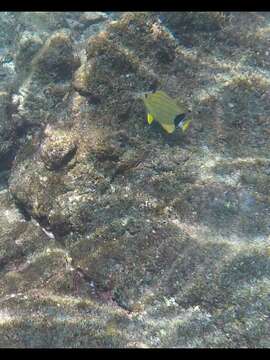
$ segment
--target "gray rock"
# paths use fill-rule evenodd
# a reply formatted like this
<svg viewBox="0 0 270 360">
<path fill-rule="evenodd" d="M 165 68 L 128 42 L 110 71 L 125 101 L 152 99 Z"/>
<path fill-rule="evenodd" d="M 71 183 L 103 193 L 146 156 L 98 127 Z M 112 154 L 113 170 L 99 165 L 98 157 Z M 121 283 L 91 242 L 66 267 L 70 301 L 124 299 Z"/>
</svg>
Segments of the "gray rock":
<svg viewBox="0 0 270 360">
<path fill-rule="evenodd" d="M 107 18 L 108 18 L 106 14 L 102 12 L 83 12 L 78 20 L 86 26 L 89 26 L 93 24 L 94 24 L 107 20 Z"/>
</svg>

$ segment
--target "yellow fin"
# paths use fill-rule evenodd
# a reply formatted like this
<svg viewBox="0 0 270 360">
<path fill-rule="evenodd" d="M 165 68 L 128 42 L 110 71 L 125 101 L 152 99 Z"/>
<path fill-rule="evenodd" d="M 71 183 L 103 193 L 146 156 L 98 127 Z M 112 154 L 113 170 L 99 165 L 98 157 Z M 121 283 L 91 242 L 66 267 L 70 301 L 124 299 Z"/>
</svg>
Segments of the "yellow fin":
<svg viewBox="0 0 270 360">
<path fill-rule="evenodd" d="M 172 133 L 175 129 L 175 125 L 173 124 L 160 123 L 163 128 L 169 133 Z"/>
<path fill-rule="evenodd" d="M 147 119 L 149 125 L 150 124 L 153 122 L 154 118 L 149 112 L 147 115 Z"/>
<path fill-rule="evenodd" d="M 191 119 L 188 120 L 184 123 L 182 127 L 182 131 L 185 132 L 189 126 L 189 125 L 191 121 Z"/>
</svg>

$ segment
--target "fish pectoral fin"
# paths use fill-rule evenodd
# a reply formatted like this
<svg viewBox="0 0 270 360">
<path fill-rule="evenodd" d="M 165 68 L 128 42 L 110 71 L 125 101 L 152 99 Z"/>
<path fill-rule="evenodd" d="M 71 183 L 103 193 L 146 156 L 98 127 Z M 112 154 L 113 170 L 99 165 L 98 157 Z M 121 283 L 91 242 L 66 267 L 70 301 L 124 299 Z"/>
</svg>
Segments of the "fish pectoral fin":
<svg viewBox="0 0 270 360">
<path fill-rule="evenodd" d="M 147 120 L 148 124 L 151 124 L 154 120 L 154 118 L 152 114 L 148 113 L 147 116 Z"/>
<path fill-rule="evenodd" d="M 169 124 L 161 123 L 161 126 L 169 133 L 170 133 L 174 132 L 175 128 L 175 125 L 173 124 Z"/>
</svg>

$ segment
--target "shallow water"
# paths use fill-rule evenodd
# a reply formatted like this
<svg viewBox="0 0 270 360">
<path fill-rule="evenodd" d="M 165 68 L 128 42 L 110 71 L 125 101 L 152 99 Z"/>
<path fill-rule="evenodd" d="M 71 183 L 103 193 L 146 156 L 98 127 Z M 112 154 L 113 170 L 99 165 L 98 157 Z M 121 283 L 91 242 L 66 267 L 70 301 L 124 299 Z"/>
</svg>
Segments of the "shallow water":
<svg viewBox="0 0 270 360">
<path fill-rule="evenodd" d="M 270 129 L 269 55 L 270 13 L 233 12 L 93 13 L 6 12 L 0 14 L 0 300 L 0 347 L 248 347 L 269 347 L 270 276 L 270 185 L 269 133 Z M 156 120 L 150 126 L 146 120 L 146 110 L 138 94 L 161 89 L 192 113 L 192 123 L 184 134 L 179 128 L 172 134 L 167 134 Z"/>
</svg>

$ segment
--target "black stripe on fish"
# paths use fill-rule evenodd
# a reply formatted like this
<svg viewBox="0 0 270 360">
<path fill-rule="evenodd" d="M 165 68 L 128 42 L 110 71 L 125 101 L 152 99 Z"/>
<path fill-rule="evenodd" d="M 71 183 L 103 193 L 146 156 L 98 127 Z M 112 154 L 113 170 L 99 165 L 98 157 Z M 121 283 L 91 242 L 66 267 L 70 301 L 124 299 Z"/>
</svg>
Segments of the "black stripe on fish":
<svg viewBox="0 0 270 360">
<path fill-rule="evenodd" d="M 186 113 L 182 113 L 184 114 L 180 114 L 175 117 L 174 121 L 175 127 L 181 127 L 183 124 L 188 114 Z"/>
</svg>

